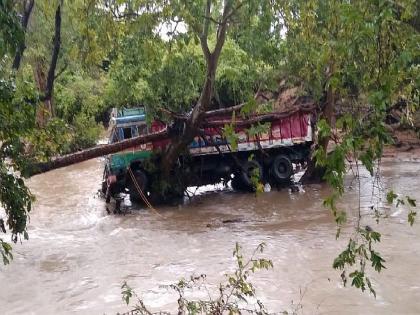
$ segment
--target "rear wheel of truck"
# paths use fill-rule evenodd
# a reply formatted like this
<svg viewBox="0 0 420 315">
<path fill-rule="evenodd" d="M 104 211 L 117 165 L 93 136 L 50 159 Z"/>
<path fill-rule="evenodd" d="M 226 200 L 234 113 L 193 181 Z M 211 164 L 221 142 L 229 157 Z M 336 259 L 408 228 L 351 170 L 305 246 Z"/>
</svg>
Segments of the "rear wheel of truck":
<svg viewBox="0 0 420 315">
<path fill-rule="evenodd" d="M 131 175 L 127 174 L 128 178 L 128 182 L 127 187 L 129 190 L 130 200 L 137 202 L 142 201 L 141 191 L 146 197 L 146 190 L 148 183 L 148 179 L 146 173 L 141 170 L 133 170 L 132 172 L 134 176 L 136 183 L 134 183 L 134 182 Z M 141 192 L 139 190 L 140 188 Z"/>
<path fill-rule="evenodd" d="M 247 189 L 242 180 L 239 173 L 236 173 L 232 179 L 231 182 L 231 186 L 233 190 L 238 191 L 246 191 Z"/>
<path fill-rule="evenodd" d="M 280 154 L 275 157 L 270 170 L 273 177 L 277 183 L 283 183 L 289 180 L 293 173 L 293 166 L 291 161 L 287 156 L 283 154 Z"/>
<path fill-rule="evenodd" d="M 235 173 L 234 177 L 231 184 L 233 189 L 241 191 L 255 191 L 255 185 L 253 181 L 254 175 L 258 180 L 262 179 L 263 171 L 261 164 L 255 160 L 250 160 L 252 161 L 247 161 L 243 163 L 241 171 Z"/>
</svg>

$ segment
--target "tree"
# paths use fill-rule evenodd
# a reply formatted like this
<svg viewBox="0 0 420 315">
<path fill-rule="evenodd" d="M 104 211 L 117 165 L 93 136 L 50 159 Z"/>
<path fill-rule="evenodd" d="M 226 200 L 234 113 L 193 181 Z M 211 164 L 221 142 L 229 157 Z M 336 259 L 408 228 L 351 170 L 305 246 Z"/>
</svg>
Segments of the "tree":
<svg viewBox="0 0 420 315">
<path fill-rule="evenodd" d="M 379 165 L 384 146 L 392 141 L 384 122 L 389 107 L 402 99 L 407 105 L 407 112 L 417 109 L 419 105 L 420 86 L 418 65 L 420 54 L 418 43 L 420 38 L 418 32 L 412 27 L 412 22 L 419 13 L 417 3 L 411 0 L 395 2 L 385 0 L 367 1 L 297 1 L 279 1 L 281 14 L 288 30 L 286 38 L 286 66 L 291 77 L 303 84 L 308 92 L 319 102 L 321 119 L 318 123 L 318 146 L 314 153 L 314 164 L 325 169 L 321 176 L 335 189 L 334 194 L 325 200 L 324 205 L 332 211 L 338 226 L 337 237 L 346 221 L 346 213 L 336 207 L 336 201 L 344 192 L 344 177 L 348 170 L 346 160 L 355 162 L 350 165 L 359 181 L 359 166 L 363 165 L 373 177 L 379 176 Z M 359 215 L 355 228 L 355 235 L 349 241 L 348 247 L 339 255 L 334 263 L 334 268 L 342 270 L 349 268 L 353 269 L 349 275 L 354 286 L 374 292 L 367 274 L 367 262 L 371 262 L 376 272 L 381 270 L 383 261 L 378 252 L 373 251 L 373 243 L 380 241 L 380 233 L 371 229 L 363 229 L 361 223 L 361 208 L 359 204 L 358 211 Z M 378 209 L 372 206 L 372 216 L 378 215 Z M 327 152 L 331 139 L 334 143 L 333 148 Z M 410 216 L 414 217 L 409 210 L 408 221 L 412 222 Z M 354 267 L 357 262 L 361 267 Z M 342 113 L 337 117 L 338 110 Z"/>
<path fill-rule="evenodd" d="M 16 243 L 22 236 L 28 240 L 26 227 L 33 198 L 25 184 L 19 171 L 25 169 L 26 160 L 23 156 L 24 150 L 23 139 L 34 125 L 34 110 L 27 102 L 32 96 L 16 89 L 14 77 L 8 63 L 10 57 L 20 51 L 24 38 L 24 31 L 21 26 L 19 18 L 14 10 L 12 1 L 0 1 L 0 52 L 1 56 L 0 63 L 0 206 L 5 209 L 6 219 L 0 218 L 0 230 L 4 233 L 10 230 L 12 242 Z M 4 264 L 8 264 L 13 257 L 11 245 L 0 237 L 0 252 Z"/>
</svg>

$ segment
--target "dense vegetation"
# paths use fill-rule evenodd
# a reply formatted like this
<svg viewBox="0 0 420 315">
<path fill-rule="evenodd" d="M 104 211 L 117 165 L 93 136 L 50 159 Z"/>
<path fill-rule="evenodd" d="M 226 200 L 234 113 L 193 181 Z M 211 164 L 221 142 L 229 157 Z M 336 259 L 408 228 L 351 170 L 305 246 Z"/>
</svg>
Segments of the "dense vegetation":
<svg viewBox="0 0 420 315">
<path fill-rule="evenodd" d="M 346 214 L 335 206 L 337 199 L 344 193 L 343 180 L 347 170 L 345 162 L 347 156 L 355 157 L 374 175 L 376 160 L 381 157 L 383 146 L 391 140 L 385 124 L 386 115 L 395 103 L 403 103 L 408 123 L 419 106 L 420 72 L 420 3 L 414 0 L 389 1 L 385 0 L 329 1 L 325 0 L 197 1 L 92 0 L 84 1 L 0 0 L 0 202 L 6 213 L 6 222 L 0 221 L 2 231 L 10 230 L 14 243 L 22 236 L 27 239 L 26 226 L 33 199 L 23 180 L 33 160 L 39 161 L 94 145 L 100 136 L 110 108 L 115 107 L 145 105 L 149 116 L 170 120 L 168 112 L 191 113 L 186 132 L 167 155 L 167 159 L 172 160 L 190 139 L 204 110 L 235 105 L 252 99 L 256 91 L 277 92 L 279 83 L 298 87 L 319 104 L 318 144 L 314 155 L 317 167 L 325 167 L 324 177 L 335 190 L 325 203 L 332 211 L 339 226 L 345 223 Z M 381 271 L 383 259 L 372 248 L 372 242 L 381 240 L 378 232 L 361 230 L 359 221 L 356 235 L 334 263 L 334 267 L 355 269 L 350 275 L 353 285 L 363 289 L 371 284 L 365 277 L 365 262 L 370 261 L 375 270 Z M 6 264 L 12 258 L 10 245 L 1 239 L 0 251 Z M 327 154 L 327 146 L 332 138 L 337 142 L 332 154 Z M 340 137 L 336 136 L 334 125 L 340 129 Z M 389 194 L 390 202 L 398 197 L 394 194 Z"/>
</svg>

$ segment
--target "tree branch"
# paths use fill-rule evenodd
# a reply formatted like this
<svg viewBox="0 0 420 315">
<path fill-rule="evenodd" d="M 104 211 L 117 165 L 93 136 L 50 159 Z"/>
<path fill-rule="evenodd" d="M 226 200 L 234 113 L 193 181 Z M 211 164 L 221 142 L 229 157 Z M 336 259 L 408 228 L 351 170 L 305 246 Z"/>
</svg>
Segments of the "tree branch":
<svg viewBox="0 0 420 315">
<path fill-rule="evenodd" d="M 54 79 L 56 79 L 67 69 L 68 65 L 68 63 L 65 63 L 62 69 L 58 72 L 57 73 L 54 77 Z"/>
<path fill-rule="evenodd" d="M 210 20 L 209 20 L 211 12 L 211 0 L 207 0 L 205 11 L 205 16 L 203 26 L 203 30 L 200 36 L 200 41 L 203 52 L 207 62 L 208 63 L 211 56 L 211 54 L 208 45 L 208 36 Z"/>
<path fill-rule="evenodd" d="M 217 63 L 217 59 L 218 59 L 225 41 L 226 35 L 227 30 L 229 22 L 230 19 L 233 15 L 243 4 L 243 2 L 240 2 L 236 7 L 232 9 L 232 1 L 227 0 L 223 11 L 222 19 L 217 30 L 217 39 L 216 44 L 214 50 L 212 54 L 216 61 Z"/>
<path fill-rule="evenodd" d="M 209 20 L 215 24 L 219 25 L 222 23 L 216 20 L 210 16 L 203 16 L 204 19 L 208 19 Z"/>
</svg>

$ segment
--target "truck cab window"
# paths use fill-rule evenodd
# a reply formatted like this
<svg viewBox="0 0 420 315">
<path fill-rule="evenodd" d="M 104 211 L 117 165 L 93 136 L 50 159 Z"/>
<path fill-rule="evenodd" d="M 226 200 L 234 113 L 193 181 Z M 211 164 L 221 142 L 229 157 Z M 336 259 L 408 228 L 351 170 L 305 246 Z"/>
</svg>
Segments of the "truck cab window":
<svg viewBox="0 0 420 315">
<path fill-rule="evenodd" d="M 132 132 L 131 127 L 125 127 L 127 128 L 123 128 L 123 133 L 124 139 L 128 139 L 132 138 Z"/>
</svg>

